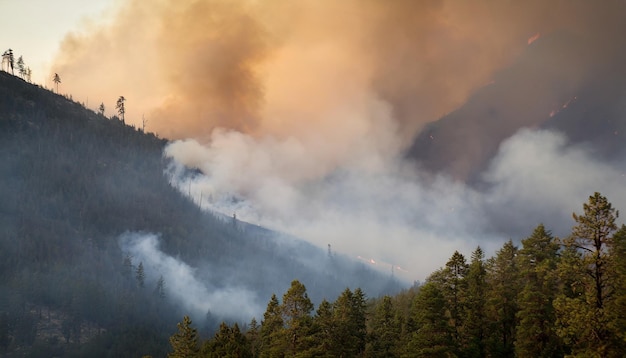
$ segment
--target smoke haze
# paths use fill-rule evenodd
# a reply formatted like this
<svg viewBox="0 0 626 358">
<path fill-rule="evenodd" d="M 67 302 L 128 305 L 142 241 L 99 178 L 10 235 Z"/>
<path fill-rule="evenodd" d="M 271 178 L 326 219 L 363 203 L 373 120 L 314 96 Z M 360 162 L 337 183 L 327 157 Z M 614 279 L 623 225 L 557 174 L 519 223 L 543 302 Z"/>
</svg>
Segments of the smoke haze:
<svg viewBox="0 0 626 358">
<path fill-rule="evenodd" d="M 537 86 L 521 86 L 514 96 L 501 99 L 512 112 L 525 106 L 525 91 L 545 100 L 545 108 L 559 105 L 606 63 L 623 57 L 619 42 L 626 27 L 623 3 L 570 1 L 297 1 L 129 1 L 121 2 L 114 17 L 67 35 L 53 69 L 64 77 L 64 89 L 80 98 L 87 95 L 94 107 L 104 101 L 109 116 L 119 95 L 127 97 L 127 122 L 140 126 L 143 113 L 148 120 L 147 129 L 177 140 L 165 152 L 179 164 L 201 169 L 205 176 L 187 177 L 179 167 L 172 170 L 172 183 L 224 213 L 237 212 L 237 217 L 301 236 L 321 246 L 331 243 L 338 250 L 379 259 L 408 269 L 410 278 L 423 278 L 456 250 L 467 254 L 479 244 L 490 253 L 505 240 L 529 234 L 541 220 L 561 235 L 570 227 L 569 218 L 594 191 L 601 191 L 619 208 L 626 204 L 617 188 L 624 183 L 623 174 L 596 160 L 587 148 L 566 146 L 566 138 L 555 132 L 520 130 L 501 146 L 482 177 L 490 187 L 483 192 L 440 174 L 417 171 L 401 157 L 423 125 L 461 106 L 476 89 L 496 79 L 498 72 L 514 63 L 535 38 L 565 33 L 585 43 L 584 52 L 562 52 L 577 59 L 550 57 L 560 70 Z M 538 126 L 536 118 L 521 116 L 506 136 L 525 126 Z M 542 56 L 529 64 L 528 71 L 546 61 Z M 563 172 L 575 177 L 564 185 Z M 524 175 L 532 165 L 534 175 Z M 598 168 L 595 175 L 585 168 Z"/>
<path fill-rule="evenodd" d="M 148 233 L 137 233 L 130 232 L 120 235 L 119 244 L 123 252 L 131 257 L 134 265 L 143 264 L 146 276 L 146 287 L 155 287 L 161 275 L 164 279 L 166 296 L 183 306 L 192 316 L 202 319 L 209 313 L 218 314 L 222 317 L 235 318 L 245 321 L 263 311 L 261 306 L 256 303 L 258 299 L 254 293 L 244 288 L 235 286 L 225 287 L 211 287 L 198 279 L 194 269 L 185 263 L 162 252 L 159 247 L 159 240 L 156 235 Z"/>
</svg>

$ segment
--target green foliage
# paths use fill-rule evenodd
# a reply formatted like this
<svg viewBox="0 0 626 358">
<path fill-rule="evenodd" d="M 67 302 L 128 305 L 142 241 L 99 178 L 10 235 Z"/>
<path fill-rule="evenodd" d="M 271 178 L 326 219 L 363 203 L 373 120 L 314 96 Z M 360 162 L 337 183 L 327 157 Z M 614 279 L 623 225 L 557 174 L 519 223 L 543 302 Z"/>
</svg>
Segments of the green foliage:
<svg viewBox="0 0 626 358">
<path fill-rule="evenodd" d="M 614 330 L 611 324 L 615 314 L 608 309 L 613 302 L 621 298 L 615 294 L 620 281 L 616 266 L 611 264 L 617 261 L 610 254 L 616 255 L 620 250 L 614 251 L 615 242 L 621 240 L 620 236 L 615 240 L 613 236 L 617 229 L 616 220 L 619 214 L 603 195 L 597 192 L 583 205 L 584 215 L 572 214 L 576 224 L 572 229 L 572 235 L 564 241 L 566 250 L 561 262 L 559 271 L 563 280 L 576 288 L 564 290 L 555 301 L 558 328 L 557 333 L 571 348 L 573 353 L 581 355 L 617 356 L 622 345 L 618 338 L 621 333 Z"/>
<path fill-rule="evenodd" d="M 293 280 L 289 289 L 283 296 L 281 309 L 283 317 L 284 329 L 282 332 L 285 348 L 285 354 L 289 356 L 293 356 L 308 349 L 310 346 L 308 339 L 311 329 L 312 320 L 311 313 L 314 308 L 313 304 L 307 295 L 305 286 L 297 280 Z"/>
<path fill-rule="evenodd" d="M 487 332 L 486 328 L 487 324 L 486 311 L 486 271 L 484 263 L 484 254 L 481 248 L 478 246 L 472 254 L 468 272 L 466 277 L 467 287 L 465 302 L 465 308 L 462 350 L 465 357 L 484 357 L 486 354 L 486 338 Z"/>
<path fill-rule="evenodd" d="M 196 329 L 191 326 L 192 322 L 189 316 L 184 316 L 183 321 L 177 324 L 178 332 L 172 335 L 169 339 L 173 352 L 167 355 L 172 358 L 189 358 L 198 357 L 200 350 L 199 350 L 197 333 Z"/>
<path fill-rule="evenodd" d="M 488 351 L 495 356 L 504 357 L 514 357 L 515 329 L 517 325 L 516 315 L 518 310 L 517 297 L 520 291 L 519 276 L 517 261 L 518 249 L 510 239 L 496 254 L 496 256 L 488 260 L 486 265 L 487 275 L 487 306 L 486 313 L 489 324 L 489 335 L 487 339 Z"/>
<path fill-rule="evenodd" d="M 369 335 L 369 342 L 366 357 L 400 357 L 400 349 L 399 345 L 401 340 L 402 328 L 400 315 L 393 302 L 391 296 L 384 296 L 381 301 L 377 306 L 371 322 L 371 329 Z"/>
<path fill-rule="evenodd" d="M 423 357 L 448 357 L 452 355 L 455 349 L 453 342 L 453 328 L 448 324 L 447 313 L 447 302 L 440 288 L 434 282 L 429 282 L 420 288 L 419 292 L 414 301 L 412 311 L 412 318 L 415 323 L 416 331 L 413 332 L 408 345 L 404 353 L 405 356 Z"/>
<path fill-rule="evenodd" d="M 213 338 L 204 343 L 201 354 L 202 357 L 217 358 L 248 358 L 253 357 L 249 343 L 244 334 L 242 334 L 236 322 L 231 329 L 226 323 L 222 322 L 217 333 L 215 334 Z"/>
</svg>

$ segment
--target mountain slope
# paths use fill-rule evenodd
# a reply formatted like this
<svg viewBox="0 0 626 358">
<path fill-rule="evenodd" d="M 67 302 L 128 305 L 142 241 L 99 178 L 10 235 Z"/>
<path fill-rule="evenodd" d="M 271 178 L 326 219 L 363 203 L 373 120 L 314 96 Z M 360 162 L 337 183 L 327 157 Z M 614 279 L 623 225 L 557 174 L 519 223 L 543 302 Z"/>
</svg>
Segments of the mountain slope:
<svg viewBox="0 0 626 358">
<path fill-rule="evenodd" d="M 624 99 L 626 88 L 626 73 L 623 69 L 624 57 L 623 51 L 617 50 L 611 54 L 596 50 L 599 39 L 566 33 L 553 33 L 530 44 L 525 52 L 509 67 L 496 74 L 491 83 L 476 91 L 463 106 L 425 127 L 415 139 L 407 155 L 419 162 L 421 166 L 432 171 L 447 173 L 458 179 L 471 182 L 478 180 L 503 141 L 521 128 L 551 128 L 565 133 L 572 143 L 587 143 L 596 148 L 603 157 L 610 157 L 623 152 L 626 130 L 626 109 Z"/>
<path fill-rule="evenodd" d="M 375 296 L 387 289 L 398 289 L 398 283 L 360 264 L 339 256 L 329 256 L 325 251 L 292 238 L 279 238 L 276 233 L 203 211 L 169 184 L 163 173 L 168 164 L 161 154 L 167 141 L 125 125 L 114 117 L 110 119 L 86 109 L 82 105 L 0 71 L 0 211 L 0 338 L 0 353 L 10 356 L 27 348 L 35 356 L 136 356 L 146 354 L 160 356 L 167 352 L 167 339 L 184 313 L 195 315 L 200 326 L 209 331 L 222 319 L 240 319 L 230 314 L 238 309 L 244 315 L 246 306 L 261 310 L 272 293 L 284 291 L 292 280 L 297 279 L 306 284 L 314 301 L 335 296 L 347 286 L 363 288 L 366 293 Z M 144 241 L 124 241 L 127 237 L 156 238 L 155 252 L 140 246 Z M 236 297 L 242 291 L 250 296 Z M 166 280 L 159 287 L 159 276 Z"/>
</svg>

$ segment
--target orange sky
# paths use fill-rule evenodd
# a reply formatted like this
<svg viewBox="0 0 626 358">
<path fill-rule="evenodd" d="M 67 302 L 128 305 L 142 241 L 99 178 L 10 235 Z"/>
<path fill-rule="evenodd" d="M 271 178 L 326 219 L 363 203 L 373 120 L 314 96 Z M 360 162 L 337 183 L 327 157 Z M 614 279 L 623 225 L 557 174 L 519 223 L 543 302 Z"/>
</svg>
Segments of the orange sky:
<svg viewBox="0 0 626 358">
<path fill-rule="evenodd" d="M 371 0 L 322 1 L 252 0 L 224 1 L 220 0 L 188 1 L 161 0 L 156 2 L 131 0 L 120 3 L 112 21 L 77 29 L 65 37 L 53 68 L 63 76 L 63 89 L 81 101 L 88 98 L 91 108 L 103 102 L 112 115 L 116 98 L 123 94 L 127 99 L 127 122 L 139 125 L 143 114 L 148 120 L 148 129 L 169 138 L 193 137 L 206 139 L 215 127 L 231 128 L 250 133 L 279 136 L 305 136 L 315 130 L 326 136 L 341 128 L 342 117 L 362 116 L 374 107 L 387 106 L 388 115 L 398 126 L 401 140 L 406 142 L 424 122 L 431 121 L 461 104 L 472 90 L 490 81 L 494 71 L 509 63 L 527 44 L 527 39 L 538 32 L 548 32 L 555 24 L 552 14 L 556 10 L 576 13 L 574 6 L 559 6 L 561 2 L 441 1 L 400 1 L 387 2 Z M 360 118 L 346 124 L 346 131 L 358 130 Z"/>
</svg>

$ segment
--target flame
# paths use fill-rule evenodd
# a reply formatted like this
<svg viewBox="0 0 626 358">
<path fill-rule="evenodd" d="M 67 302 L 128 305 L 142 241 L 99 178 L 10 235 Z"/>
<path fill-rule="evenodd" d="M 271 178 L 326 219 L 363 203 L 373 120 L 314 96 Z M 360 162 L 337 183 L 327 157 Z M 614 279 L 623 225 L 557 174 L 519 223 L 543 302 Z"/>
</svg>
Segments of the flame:
<svg viewBox="0 0 626 358">
<path fill-rule="evenodd" d="M 528 37 L 527 44 L 529 45 L 531 44 L 539 38 L 540 38 L 540 33 L 538 32 L 535 34 L 529 38 Z"/>
</svg>

